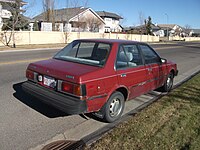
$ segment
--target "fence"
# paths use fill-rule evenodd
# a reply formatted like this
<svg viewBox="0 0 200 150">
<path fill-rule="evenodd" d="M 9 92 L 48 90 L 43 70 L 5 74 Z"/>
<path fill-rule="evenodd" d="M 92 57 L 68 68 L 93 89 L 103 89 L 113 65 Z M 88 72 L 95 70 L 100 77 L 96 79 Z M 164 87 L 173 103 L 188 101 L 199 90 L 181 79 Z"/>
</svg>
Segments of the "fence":
<svg viewBox="0 0 200 150">
<path fill-rule="evenodd" d="M 55 32 L 35 31 L 18 31 L 16 32 L 15 33 L 15 44 L 18 45 L 37 44 L 48 44 L 65 43 L 69 43 L 74 40 L 77 39 L 95 38 L 114 39 L 121 39 L 138 41 L 147 42 L 159 42 L 159 39 L 161 39 L 157 36 L 143 35 L 131 34 L 111 33 L 100 33 L 80 32 L 73 32 L 69 33 L 63 32 Z M 183 38 L 179 37 L 170 37 L 170 40 L 176 40 L 195 41 L 200 41 L 200 37 L 187 37 Z M 5 37 L 3 36 L 3 32 L 1 32 L 1 36 L 0 41 L 1 39 L 0 46 L 4 45 L 3 44 L 4 41 L 5 43 Z M 7 37 L 9 36 L 10 32 L 7 32 Z M 11 40 L 10 44 L 12 44 L 14 42 Z"/>
<path fill-rule="evenodd" d="M 169 40 L 172 41 L 200 41 L 200 37 L 185 37 L 173 36 L 175 37 L 170 37 Z"/>
<path fill-rule="evenodd" d="M 49 44 L 64 43 L 68 43 L 76 39 L 96 38 L 115 39 L 122 39 L 138 41 L 149 42 L 157 42 L 159 41 L 159 37 L 147 35 L 126 34 L 110 33 L 100 33 L 80 32 L 73 32 L 69 33 L 61 32 L 55 32 L 35 31 L 18 31 L 16 32 L 15 33 L 15 44 L 18 45 L 37 44 Z M 1 39 L 0 46 L 2 46 L 5 41 L 5 37 L 2 35 L 4 34 L 2 31 L 1 35 Z M 8 38 L 11 32 L 6 32 Z M 11 45 L 13 42 L 13 38 L 10 43 Z"/>
</svg>

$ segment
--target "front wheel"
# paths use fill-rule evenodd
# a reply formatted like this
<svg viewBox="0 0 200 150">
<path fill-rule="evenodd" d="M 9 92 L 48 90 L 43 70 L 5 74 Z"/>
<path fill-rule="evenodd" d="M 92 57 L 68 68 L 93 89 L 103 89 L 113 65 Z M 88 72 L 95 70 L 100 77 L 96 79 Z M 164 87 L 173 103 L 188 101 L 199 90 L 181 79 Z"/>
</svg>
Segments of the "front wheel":
<svg viewBox="0 0 200 150">
<path fill-rule="evenodd" d="M 118 92 L 114 92 L 110 97 L 107 102 L 103 107 L 101 111 L 103 115 L 103 118 L 105 121 L 110 123 L 115 121 L 119 119 L 121 116 L 123 112 L 125 103 L 124 101 L 124 97 L 122 93 Z"/>
<path fill-rule="evenodd" d="M 173 83 L 174 75 L 171 71 L 168 75 L 167 79 L 164 84 L 161 88 L 161 91 L 164 92 L 168 92 L 172 89 Z"/>
</svg>

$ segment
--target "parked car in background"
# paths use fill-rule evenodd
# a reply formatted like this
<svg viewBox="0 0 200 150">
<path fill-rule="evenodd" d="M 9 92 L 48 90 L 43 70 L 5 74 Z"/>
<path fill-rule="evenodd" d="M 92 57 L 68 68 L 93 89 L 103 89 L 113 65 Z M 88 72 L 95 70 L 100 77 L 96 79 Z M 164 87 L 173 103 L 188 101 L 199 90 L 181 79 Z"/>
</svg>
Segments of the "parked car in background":
<svg viewBox="0 0 200 150">
<path fill-rule="evenodd" d="M 76 40 L 69 44 L 59 52 L 51 59 L 37 62 L 29 64 L 29 65 L 26 71 L 26 76 L 28 80 L 22 86 L 24 91 L 53 106 L 69 114 L 76 114 L 96 112 L 100 116 L 107 122 L 113 122 L 120 118 L 124 110 L 125 102 L 150 91 L 159 88 L 166 92 L 170 91 L 172 87 L 174 77 L 178 74 L 177 65 L 172 62 L 160 57 L 150 46 L 145 43 L 131 41 L 121 40 L 95 39 L 85 39 L 81 40 Z"/>
</svg>

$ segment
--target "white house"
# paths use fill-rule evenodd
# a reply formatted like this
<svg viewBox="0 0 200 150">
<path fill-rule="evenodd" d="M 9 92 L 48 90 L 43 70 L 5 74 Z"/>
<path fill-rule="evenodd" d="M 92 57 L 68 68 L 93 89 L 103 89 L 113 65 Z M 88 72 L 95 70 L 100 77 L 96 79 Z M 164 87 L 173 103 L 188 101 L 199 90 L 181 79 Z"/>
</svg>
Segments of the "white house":
<svg viewBox="0 0 200 150">
<path fill-rule="evenodd" d="M 2 4 L 5 3 L 6 3 L 8 2 L 4 0 L 0 0 L 0 31 L 1 31 L 3 24 L 3 19 L 8 19 L 12 16 L 11 12 L 3 8 Z"/>
<path fill-rule="evenodd" d="M 90 8 L 76 7 L 74 8 L 67 8 L 54 10 L 53 15 L 52 13 L 48 19 L 46 13 L 47 12 L 44 12 L 37 16 L 33 18 L 34 20 L 39 22 L 40 30 L 43 31 L 47 31 L 51 30 L 49 27 L 49 23 L 55 22 L 55 29 L 56 31 L 79 32 L 98 32 L 102 33 L 105 31 L 104 26 L 105 28 L 105 23 L 103 19 L 94 11 Z"/>
<path fill-rule="evenodd" d="M 120 25 L 120 19 L 124 19 L 122 17 L 114 13 L 103 11 L 97 11 L 97 13 L 105 22 L 105 32 L 122 32 L 122 27 Z"/>
<path fill-rule="evenodd" d="M 12 14 L 9 9 L 12 9 L 8 7 L 9 2 L 10 4 L 15 3 L 15 0 L 0 0 L 0 31 L 1 31 L 3 24 L 3 19 L 9 19 L 12 15 Z M 21 1 L 21 6 L 28 4 L 27 3 L 23 1 Z M 21 7 L 20 8 L 21 10 Z"/>
<path fill-rule="evenodd" d="M 184 31 L 182 27 L 176 24 L 158 24 L 158 27 L 160 27 L 160 31 L 158 31 L 162 34 L 161 38 L 162 37 L 164 32 L 164 36 L 167 36 L 167 32 L 168 30 L 168 35 L 171 36 L 180 36 L 185 33 L 184 32 Z"/>
</svg>

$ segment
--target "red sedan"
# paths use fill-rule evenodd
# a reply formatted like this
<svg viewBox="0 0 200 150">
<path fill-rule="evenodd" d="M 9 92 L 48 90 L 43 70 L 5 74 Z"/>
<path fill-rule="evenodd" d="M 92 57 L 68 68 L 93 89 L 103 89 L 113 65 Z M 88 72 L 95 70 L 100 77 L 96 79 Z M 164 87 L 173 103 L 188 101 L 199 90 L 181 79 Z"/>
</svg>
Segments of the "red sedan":
<svg viewBox="0 0 200 150">
<path fill-rule="evenodd" d="M 112 122 L 120 118 L 124 109 L 125 101 L 130 100 L 140 95 L 155 89 L 159 88 L 163 91 L 168 92 L 172 87 L 174 77 L 178 74 L 177 65 L 174 63 L 160 57 L 150 46 L 145 43 L 131 41 L 121 40 L 95 39 L 86 39 L 82 40 L 76 40 L 66 46 L 51 59 L 37 62 L 29 64 L 26 74 L 28 81 L 23 84 L 24 91 L 34 96 L 42 101 L 51 105 L 69 114 L 77 114 L 95 112 L 107 122 Z"/>
</svg>

